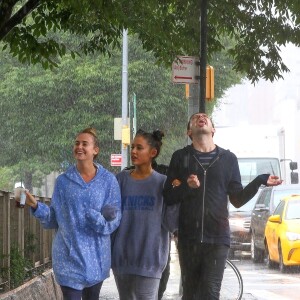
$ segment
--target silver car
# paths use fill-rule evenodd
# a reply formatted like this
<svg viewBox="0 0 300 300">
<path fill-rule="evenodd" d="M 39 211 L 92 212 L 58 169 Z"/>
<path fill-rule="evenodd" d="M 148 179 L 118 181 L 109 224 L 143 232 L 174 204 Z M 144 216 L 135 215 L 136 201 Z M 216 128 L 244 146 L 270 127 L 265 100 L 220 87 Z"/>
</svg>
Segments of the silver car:
<svg viewBox="0 0 300 300">
<path fill-rule="evenodd" d="M 228 207 L 229 211 L 229 218 L 231 245 L 230 247 L 229 258 L 232 259 L 234 258 L 236 251 L 245 251 L 250 253 L 251 245 L 251 239 L 250 226 L 251 214 L 257 199 L 261 191 L 260 188 L 256 195 L 244 205 L 239 208 L 235 208 L 230 202 Z"/>
</svg>

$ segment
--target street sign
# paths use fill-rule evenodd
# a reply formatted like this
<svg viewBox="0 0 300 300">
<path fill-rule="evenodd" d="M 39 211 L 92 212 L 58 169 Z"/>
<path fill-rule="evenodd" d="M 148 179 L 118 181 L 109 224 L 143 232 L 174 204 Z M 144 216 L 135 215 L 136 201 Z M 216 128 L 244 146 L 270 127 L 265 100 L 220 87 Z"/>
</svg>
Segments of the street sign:
<svg viewBox="0 0 300 300">
<path fill-rule="evenodd" d="M 114 118 L 114 140 L 122 140 L 122 129 L 123 127 L 122 122 L 122 118 Z M 130 118 L 127 118 L 127 124 L 125 125 L 129 125 L 130 123 Z"/>
<path fill-rule="evenodd" d="M 173 83 L 198 83 L 199 81 L 197 77 L 198 75 L 199 77 L 199 65 L 197 65 L 199 61 L 199 57 L 189 56 L 178 56 L 178 61 L 174 61 L 172 65 L 172 79 Z"/>
<path fill-rule="evenodd" d="M 111 166 L 122 166 L 122 154 L 111 154 Z"/>
</svg>

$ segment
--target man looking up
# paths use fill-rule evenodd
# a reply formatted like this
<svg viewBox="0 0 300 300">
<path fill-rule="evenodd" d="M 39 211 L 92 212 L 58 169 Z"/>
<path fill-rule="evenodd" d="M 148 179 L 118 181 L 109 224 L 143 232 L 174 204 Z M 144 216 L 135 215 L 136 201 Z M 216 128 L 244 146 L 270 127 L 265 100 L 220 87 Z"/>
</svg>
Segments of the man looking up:
<svg viewBox="0 0 300 300">
<path fill-rule="evenodd" d="M 233 153 L 214 144 L 213 137 L 215 129 L 210 118 L 205 113 L 196 113 L 191 116 L 187 128 L 187 133 L 191 140 L 192 144 L 174 152 L 171 159 L 164 188 L 164 198 L 167 205 L 180 203 L 178 231 L 178 248 L 182 279 L 183 291 L 183 300 L 208 300 L 219 299 L 220 290 L 227 256 L 230 245 L 230 231 L 228 219 L 228 199 L 236 207 L 240 207 L 250 200 L 256 193 L 261 185 L 274 186 L 283 183 L 278 177 L 264 174 L 258 176 L 244 188 L 241 183 L 241 178 L 237 158 Z"/>
</svg>

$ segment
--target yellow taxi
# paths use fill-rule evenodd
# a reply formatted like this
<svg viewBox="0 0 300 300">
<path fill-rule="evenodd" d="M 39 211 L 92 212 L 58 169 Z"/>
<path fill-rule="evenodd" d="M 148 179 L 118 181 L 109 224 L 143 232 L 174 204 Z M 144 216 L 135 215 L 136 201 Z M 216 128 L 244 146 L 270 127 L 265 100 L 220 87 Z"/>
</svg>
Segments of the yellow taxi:
<svg viewBox="0 0 300 300">
<path fill-rule="evenodd" d="M 269 268 L 274 267 L 279 264 L 279 268 L 281 272 L 286 272 L 289 266 L 300 266 L 300 195 L 292 195 L 282 199 L 276 208 L 273 214 L 269 218 L 265 228 L 265 244 L 267 264 Z"/>
</svg>

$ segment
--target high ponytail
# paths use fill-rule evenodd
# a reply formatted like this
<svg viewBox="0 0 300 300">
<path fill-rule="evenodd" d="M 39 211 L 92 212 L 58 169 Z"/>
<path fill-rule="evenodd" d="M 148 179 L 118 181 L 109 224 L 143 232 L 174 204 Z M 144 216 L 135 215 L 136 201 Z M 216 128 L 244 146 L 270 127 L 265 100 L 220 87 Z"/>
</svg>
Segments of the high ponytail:
<svg viewBox="0 0 300 300">
<path fill-rule="evenodd" d="M 154 159 L 160 154 L 160 152 L 162 144 L 162 138 L 164 137 L 164 133 L 162 131 L 158 130 L 156 130 L 151 133 L 145 132 L 144 130 L 140 129 L 139 129 L 136 134 L 136 136 L 143 136 L 147 141 L 149 145 L 157 150 L 157 153 Z"/>
</svg>

